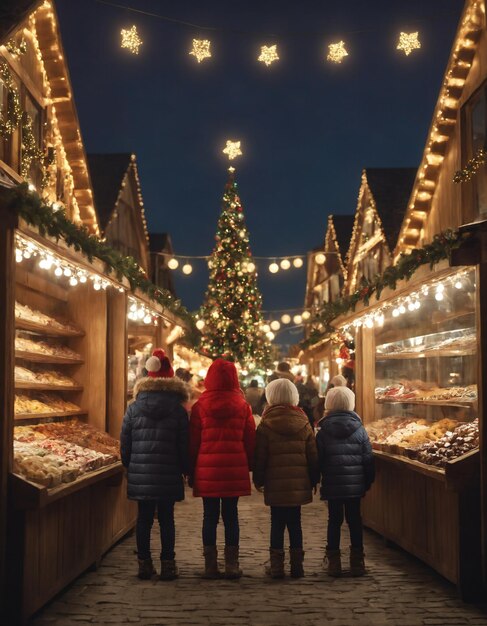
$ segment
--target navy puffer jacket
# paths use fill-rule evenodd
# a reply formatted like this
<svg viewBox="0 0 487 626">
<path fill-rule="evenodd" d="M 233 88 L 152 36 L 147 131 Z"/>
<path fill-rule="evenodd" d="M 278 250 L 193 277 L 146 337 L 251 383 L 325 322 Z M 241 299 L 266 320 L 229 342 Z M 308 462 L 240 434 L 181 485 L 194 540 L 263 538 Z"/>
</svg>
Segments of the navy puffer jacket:
<svg viewBox="0 0 487 626">
<path fill-rule="evenodd" d="M 359 416 L 354 411 L 333 411 L 320 421 L 320 429 L 316 437 L 322 478 L 321 494 L 324 499 L 342 499 L 362 497 L 370 487 L 375 477 L 373 454 L 369 438 Z"/>
<path fill-rule="evenodd" d="M 121 436 L 121 456 L 123 465 L 128 469 L 128 498 L 135 500 L 156 500 L 163 499 L 179 501 L 184 499 L 184 488 L 183 475 L 188 473 L 189 424 L 188 415 L 182 404 L 188 400 L 188 387 L 184 382 L 176 378 L 142 378 L 137 384 L 134 390 L 135 401 L 129 406 L 123 420 Z"/>
</svg>

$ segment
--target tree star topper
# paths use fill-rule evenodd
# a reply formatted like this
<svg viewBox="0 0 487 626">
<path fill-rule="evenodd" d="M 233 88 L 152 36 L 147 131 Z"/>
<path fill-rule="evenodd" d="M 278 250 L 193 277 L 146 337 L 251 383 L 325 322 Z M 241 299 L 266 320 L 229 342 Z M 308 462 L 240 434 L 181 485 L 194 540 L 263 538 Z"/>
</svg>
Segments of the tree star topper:
<svg viewBox="0 0 487 626">
<path fill-rule="evenodd" d="M 345 47 L 345 41 L 339 41 L 339 42 L 328 45 L 328 51 L 327 60 L 331 62 L 337 63 L 341 63 L 344 57 L 348 56 L 348 53 Z"/>
<path fill-rule="evenodd" d="M 238 156 L 242 155 L 241 146 L 241 141 L 235 141 L 227 140 L 226 145 L 227 146 L 223 149 L 223 153 L 228 155 L 229 160 L 232 160 Z"/>
<path fill-rule="evenodd" d="M 257 61 L 265 63 L 267 67 L 279 59 L 277 52 L 277 45 L 267 46 L 261 46 L 261 52 L 259 57 Z"/>
<path fill-rule="evenodd" d="M 139 54 L 139 48 L 143 43 L 138 33 L 135 24 L 129 29 L 121 29 L 121 48 L 125 48 L 129 50 L 132 54 Z"/>
<path fill-rule="evenodd" d="M 421 44 L 418 37 L 420 32 L 415 32 L 409 33 L 401 32 L 400 34 L 399 41 L 397 47 L 398 50 L 403 50 L 407 57 L 414 49 L 421 49 Z"/>
<path fill-rule="evenodd" d="M 193 45 L 192 49 L 189 54 L 195 56 L 199 64 L 203 59 L 211 57 L 212 55 L 210 51 L 210 47 L 211 43 L 209 40 L 205 40 L 193 39 Z"/>
</svg>

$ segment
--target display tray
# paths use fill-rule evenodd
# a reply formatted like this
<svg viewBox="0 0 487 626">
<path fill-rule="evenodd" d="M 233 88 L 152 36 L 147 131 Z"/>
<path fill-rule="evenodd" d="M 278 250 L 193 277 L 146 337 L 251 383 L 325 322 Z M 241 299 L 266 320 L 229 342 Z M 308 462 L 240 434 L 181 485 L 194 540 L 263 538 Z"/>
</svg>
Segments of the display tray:
<svg viewBox="0 0 487 626">
<path fill-rule="evenodd" d="M 111 478 L 121 481 L 124 469 L 121 462 L 118 461 L 105 467 L 89 472 L 69 483 L 64 483 L 53 488 L 48 488 L 29 481 L 17 474 L 11 473 L 10 477 L 11 489 L 14 505 L 18 509 L 34 509 L 41 508 L 49 504 L 98 482 Z"/>
<path fill-rule="evenodd" d="M 74 386 L 62 385 L 52 385 L 40 383 L 28 382 L 20 382 L 15 381 L 15 389 L 35 390 L 42 391 L 58 391 L 77 392 L 83 390 L 83 386 L 78 385 Z"/>
<path fill-rule="evenodd" d="M 49 336 L 72 337 L 81 337 L 85 335 L 84 331 L 79 330 L 61 329 L 39 324 L 18 318 L 15 318 L 15 328 L 21 330 L 28 330 Z"/>
<path fill-rule="evenodd" d="M 376 399 L 376 403 L 381 404 L 406 404 L 430 406 L 467 407 L 471 408 L 477 406 L 477 401 L 475 400 L 423 400 L 406 399 L 402 400 L 398 399 L 397 400 L 391 399 Z"/>
<path fill-rule="evenodd" d="M 81 359 L 78 359 L 48 355 L 38 353 L 15 350 L 15 357 L 21 359 L 33 362 L 56 364 L 77 365 L 83 364 L 85 362 Z"/>
<path fill-rule="evenodd" d="M 81 410 L 63 411 L 57 411 L 45 413 L 18 413 L 14 415 L 14 420 L 24 420 L 45 419 L 49 418 L 70 417 L 77 416 L 81 417 L 87 415 L 87 411 L 85 411 Z"/>
<path fill-rule="evenodd" d="M 475 355 L 477 352 L 475 348 L 465 350 L 459 349 L 444 349 L 434 350 L 434 349 L 422 352 L 403 352 L 386 354 L 376 353 L 376 361 L 389 360 L 418 359 L 440 357 L 468 356 Z"/>
</svg>

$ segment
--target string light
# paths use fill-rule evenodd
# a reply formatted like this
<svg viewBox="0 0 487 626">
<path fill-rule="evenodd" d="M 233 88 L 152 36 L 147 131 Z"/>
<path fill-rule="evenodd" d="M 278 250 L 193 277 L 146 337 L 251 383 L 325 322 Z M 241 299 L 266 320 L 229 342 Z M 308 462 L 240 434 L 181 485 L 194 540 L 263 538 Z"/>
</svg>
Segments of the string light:
<svg viewBox="0 0 487 626">
<path fill-rule="evenodd" d="M 131 25 L 133 26 L 129 29 L 121 29 L 121 48 L 127 49 L 131 53 L 137 55 L 139 54 L 139 48 L 143 43 L 142 39 L 140 38 L 135 25 Z"/>
<path fill-rule="evenodd" d="M 228 156 L 229 160 L 233 160 L 237 157 L 242 155 L 241 145 L 241 141 L 237 141 L 227 140 L 226 143 L 226 147 L 221 151 Z"/>
<path fill-rule="evenodd" d="M 211 42 L 208 40 L 193 39 L 192 44 L 192 48 L 189 54 L 194 56 L 200 64 L 204 59 L 209 58 L 212 56 L 210 49 Z"/>
<path fill-rule="evenodd" d="M 246 264 L 246 271 L 250 273 L 254 272 L 256 268 L 255 264 L 252 262 L 250 262 Z"/>
<path fill-rule="evenodd" d="M 274 262 L 269 265 L 269 271 L 273 274 L 277 273 L 279 271 L 279 267 L 277 263 Z"/>
<path fill-rule="evenodd" d="M 326 258 L 325 254 L 321 253 L 319 253 L 315 255 L 315 261 L 318 265 L 322 265 L 325 263 L 326 259 Z"/>
<path fill-rule="evenodd" d="M 160 315 L 157 311 L 149 307 L 143 302 L 129 295 L 128 302 L 128 309 L 127 316 L 129 320 L 136 322 L 142 322 L 146 325 L 153 324 L 151 325 L 157 326 Z"/>
<path fill-rule="evenodd" d="M 266 333 L 266 337 L 271 341 L 275 338 L 275 334 L 271 331 L 270 331 Z"/>
<path fill-rule="evenodd" d="M 419 33 L 415 32 L 409 33 L 401 32 L 399 38 L 397 49 L 404 51 L 405 55 L 409 56 L 413 50 L 421 48 L 421 44 L 419 40 Z"/>
<path fill-rule="evenodd" d="M 290 263 L 289 259 L 283 259 L 280 263 L 280 265 L 281 269 L 286 270 L 290 269 L 291 265 L 291 261 Z"/>
<path fill-rule="evenodd" d="M 304 311 L 303 311 L 302 315 L 302 319 L 304 320 L 308 320 L 311 316 L 311 315 L 310 311 L 306 311 L 308 310 Z"/>
<path fill-rule="evenodd" d="M 345 47 L 345 42 L 343 41 L 336 42 L 338 43 L 329 44 L 328 48 L 327 61 L 340 64 L 344 57 L 348 56 L 348 53 Z"/>
<path fill-rule="evenodd" d="M 258 57 L 258 61 L 263 63 L 267 66 L 269 66 L 276 61 L 280 59 L 277 53 L 277 45 L 267 46 L 263 45 L 261 48 L 260 56 Z"/>
<path fill-rule="evenodd" d="M 281 325 L 280 325 L 279 321 L 275 320 L 274 320 L 270 323 L 270 327 L 272 331 L 277 331 L 279 330 Z"/>
<path fill-rule="evenodd" d="M 298 314 L 294 316 L 293 319 L 294 324 L 298 325 L 302 324 L 302 316 Z"/>
<path fill-rule="evenodd" d="M 185 275 L 189 275 L 192 273 L 193 269 L 191 265 L 192 264 L 187 263 L 182 267 L 182 271 Z"/>
<path fill-rule="evenodd" d="M 179 264 L 178 260 L 175 258 L 171 258 L 168 262 L 168 267 L 172 270 L 174 270 L 178 268 Z"/>
<path fill-rule="evenodd" d="M 291 321 L 291 316 L 288 314 L 283 314 L 281 318 L 281 322 L 286 325 L 290 323 Z"/>
<path fill-rule="evenodd" d="M 302 267 L 303 265 L 303 259 L 299 257 L 298 257 L 293 260 L 293 266 L 298 269 Z"/>
</svg>

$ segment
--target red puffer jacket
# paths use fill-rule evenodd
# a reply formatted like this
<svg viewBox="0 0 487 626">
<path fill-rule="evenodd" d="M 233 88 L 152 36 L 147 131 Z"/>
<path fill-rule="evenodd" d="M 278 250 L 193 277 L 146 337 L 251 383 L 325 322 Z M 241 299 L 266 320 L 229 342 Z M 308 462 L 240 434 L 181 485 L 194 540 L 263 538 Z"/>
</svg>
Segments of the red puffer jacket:
<svg viewBox="0 0 487 626">
<path fill-rule="evenodd" d="M 193 495 L 203 497 L 233 497 L 250 495 L 251 491 L 249 472 L 255 444 L 255 422 L 249 405 L 246 401 L 239 387 L 236 368 L 233 363 L 218 358 L 210 367 L 205 382 L 206 390 L 192 408 L 190 423 L 190 475 L 193 480 Z"/>
</svg>

